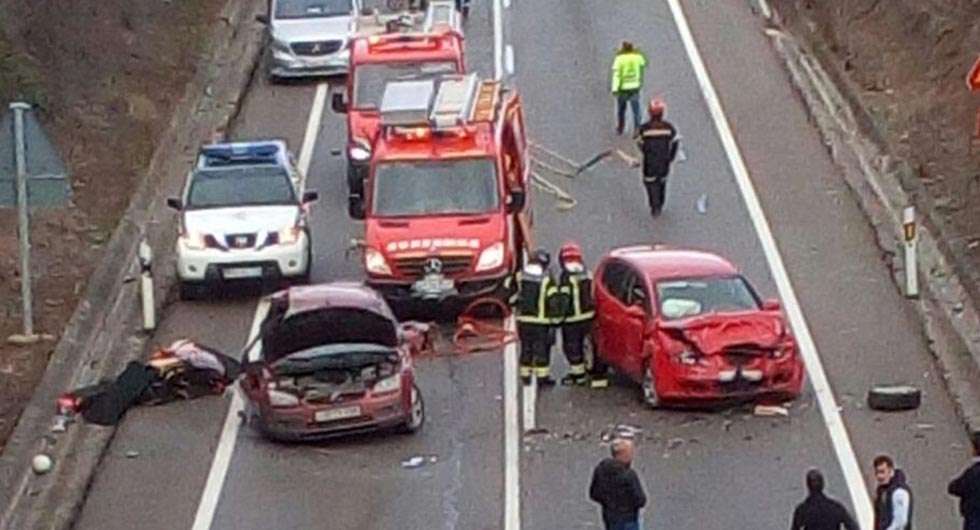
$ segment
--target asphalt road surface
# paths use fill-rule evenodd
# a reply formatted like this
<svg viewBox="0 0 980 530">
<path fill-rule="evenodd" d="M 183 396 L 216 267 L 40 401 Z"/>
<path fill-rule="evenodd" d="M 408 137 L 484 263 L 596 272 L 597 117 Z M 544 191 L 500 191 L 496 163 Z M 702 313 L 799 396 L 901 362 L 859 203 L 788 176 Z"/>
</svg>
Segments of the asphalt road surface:
<svg viewBox="0 0 980 530">
<path fill-rule="evenodd" d="M 504 410 L 517 392 L 505 392 L 503 353 L 423 359 L 418 369 L 429 415 L 424 430 L 415 436 L 366 436 L 324 444 L 291 446 L 269 443 L 228 415 L 229 399 L 218 397 L 130 411 L 109 448 L 76 527 L 82 529 L 260 528 L 399 529 L 561 529 L 601 527 L 586 491 L 592 467 L 607 453 L 600 436 L 617 423 L 641 428 L 637 466 L 651 499 L 643 528 L 681 530 L 787 528 L 793 506 L 805 495 L 801 476 L 809 466 L 824 469 L 830 493 L 867 514 L 871 459 L 879 452 L 891 453 L 906 471 L 915 492 L 918 528 L 956 528 L 955 504 L 945 493 L 946 482 L 967 460 L 967 441 L 929 354 L 916 317 L 890 281 L 866 221 L 824 149 L 747 3 L 682 0 L 685 23 L 667 0 L 502 0 L 496 53 L 492 1 L 476 0 L 466 34 L 469 67 L 489 77 L 512 49 L 516 73 L 510 78 L 524 97 L 530 137 L 540 145 L 580 162 L 607 148 L 632 152 L 630 141 L 614 134 L 613 102 L 608 93 L 608 68 L 618 41 L 629 38 L 647 54 L 650 64 L 644 96 L 661 95 L 668 101 L 668 117 L 682 132 L 686 160 L 674 166 L 664 215 L 650 219 L 636 170 L 614 157 L 574 179 L 541 173 L 578 200 L 572 210 L 560 211 L 554 198 L 537 189 L 534 199 L 538 243 L 553 250 L 568 238 L 580 241 L 590 261 L 618 244 L 657 242 L 708 249 L 730 257 L 766 297 L 781 295 L 788 309 L 800 308 L 821 364 L 811 363 L 806 393 L 789 407 L 789 418 L 756 417 L 748 407 L 722 411 L 647 411 L 638 404 L 638 388 L 621 380 L 605 391 L 561 387 L 541 392 L 532 408 L 539 433 L 521 437 L 516 454 L 504 450 L 518 419 Z M 321 192 L 312 219 L 316 258 L 314 281 L 360 277 L 358 259 L 344 252 L 361 228 L 346 217 L 342 150 L 346 131 L 341 117 L 316 105 L 326 93 L 316 82 L 272 86 L 257 78 L 235 129 L 235 137 L 279 136 L 311 154 L 307 185 Z M 252 325 L 257 300 L 247 293 L 204 302 L 177 304 L 169 309 L 155 339 L 160 344 L 188 336 L 233 353 L 243 346 Z M 866 388 L 875 382 L 909 382 L 924 388 L 924 404 L 917 412 L 877 414 L 864 406 Z M 697 46 L 735 140 L 721 133 L 689 49 Z M 829 387 L 818 385 L 825 406 L 832 398 L 834 410 L 820 407 L 812 373 L 825 372 Z M 403 468 L 402 461 L 420 455 L 436 457 L 417 469 Z M 746 198 L 746 182 L 753 184 L 758 203 Z M 555 373 L 560 377 L 566 365 L 555 355 Z M 785 266 L 785 282 L 773 253 L 775 248 Z M 765 230 L 770 230 L 776 247 L 767 247 Z M 686 24 L 694 38 L 685 42 Z"/>
</svg>

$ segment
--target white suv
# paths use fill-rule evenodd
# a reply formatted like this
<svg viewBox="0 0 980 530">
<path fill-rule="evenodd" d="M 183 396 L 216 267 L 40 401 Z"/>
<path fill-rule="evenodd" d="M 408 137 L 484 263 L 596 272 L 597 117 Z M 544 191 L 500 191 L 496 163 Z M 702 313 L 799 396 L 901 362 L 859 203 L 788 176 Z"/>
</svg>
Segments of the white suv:
<svg viewBox="0 0 980 530">
<path fill-rule="evenodd" d="M 176 246 L 177 269 L 181 299 L 198 298 L 208 285 L 229 281 L 249 280 L 278 285 L 283 280 L 308 281 L 312 259 L 312 247 L 307 220 L 309 205 L 317 199 L 317 192 L 304 190 L 305 178 L 296 167 L 285 142 L 277 139 L 202 146 L 195 165 L 189 174 L 180 198 L 170 197 L 166 203 L 180 213 L 179 234 Z"/>
</svg>

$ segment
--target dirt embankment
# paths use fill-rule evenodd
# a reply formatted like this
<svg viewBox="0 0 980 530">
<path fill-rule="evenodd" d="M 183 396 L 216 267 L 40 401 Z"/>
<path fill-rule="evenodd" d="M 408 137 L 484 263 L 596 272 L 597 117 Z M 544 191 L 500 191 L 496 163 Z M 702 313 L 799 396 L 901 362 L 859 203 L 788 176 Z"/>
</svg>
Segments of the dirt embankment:
<svg viewBox="0 0 980 530">
<path fill-rule="evenodd" d="M 67 208 L 36 211 L 32 216 L 32 269 L 35 294 L 35 328 L 58 337 L 71 316 L 91 271 L 101 258 L 102 248 L 119 220 L 159 138 L 193 74 L 208 31 L 224 2 L 217 0 L 0 0 L 0 104 L 19 99 L 38 104 L 40 117 L 67 164 L 73 180 L 73 201 Z M 0 449 L 45 367 L 54 341 L 26 348 L 7 345 L 4 338 L 20 331 L 21 319 L 15 210 L 0 210 L 0 298 Z"/>
<path fill-rule="evenodd" d="M 934 220 L 957 261 L 955 265 L 975 302 L 980 303 L 980 143 L 970 150 L 980 95 L 970 94 L 964 82 L 969 69 L 980 53 L 980 0 L 771 0 L 792 32 L 805 38 L 824 64 L 832 65 L 842 78 L 837 81 L 847 83 L 869 115 L 867 128 L 890 152 L 909 161 L 916 177 L 902 184 L 914 196 L 917 203 Z"/>
</svg>

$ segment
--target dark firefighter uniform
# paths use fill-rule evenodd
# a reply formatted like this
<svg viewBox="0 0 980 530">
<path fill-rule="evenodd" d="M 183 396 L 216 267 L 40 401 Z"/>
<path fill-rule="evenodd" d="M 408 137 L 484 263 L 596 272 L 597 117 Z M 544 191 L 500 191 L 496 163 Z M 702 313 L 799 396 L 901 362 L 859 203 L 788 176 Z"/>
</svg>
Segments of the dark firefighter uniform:
<svg viewBox="0 0 980 530">
<path fill-rule="evenodd" d="M 584 385 L 588 380 L 585 355 L 585 341 L 589 339 L 596 308 L 592 296 L 592 278 L 588 270 L 579 262 L 573 261 L 569 263 L 563 263 L 558 286 L 558 291 L 562 297 L 563 315 L 556 323 L 560 328 L 563 352 L 569 365 L 569 371 L 562 383 Z"/>
<path fill-rule="evenodd" d="M 531 262 L 516 274 L 516 282 L 517 289 L 512 297 L 520 342 L 520 376 L 524 382 L 529 382 L 531 375 L 535 375 L 541 383 L 551 383 L 550 371 L 551 327 L 555 317 L 553 298 L 557 288 L 549 270 L 542 263 Z"/>
<path fill-rule="evenodd" d="M 642 175 L 643 183 L 647 193 L 651 214 L 655 216 L 659 214 L 665 202 L 666 183 L 671 164 L 676 156 L 679 143 L 676 138 L 676 129 L 672 124 L 663 119 L 653 118 L 641 126 L 638 141 L 639 147 L 643 154 Z"/>
</svg>

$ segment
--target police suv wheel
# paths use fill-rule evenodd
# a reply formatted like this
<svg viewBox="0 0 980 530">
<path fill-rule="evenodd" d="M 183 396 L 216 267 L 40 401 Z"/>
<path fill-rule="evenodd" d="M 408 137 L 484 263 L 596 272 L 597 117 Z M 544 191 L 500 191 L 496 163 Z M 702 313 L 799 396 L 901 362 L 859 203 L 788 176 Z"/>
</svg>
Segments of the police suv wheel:
<svg viewBox="0 0 980 530">
<path fill-rule="evenodd" d="M 868 395 L 868 405 L 871 409 L 883 411 L 897 411 L 917 409 L 921 403 L 921 391 L 914 387 L 907 385 L 876 385 L 869 390 Z"/>
<path fill-rule="evenodd" d="M 642 399 L 644 404 L 649 408 L 654 409 L 660 407 L 660 399 L 656 389 L 656 381 L 655 376 L 649 364 L 645 362 L 643 370 L 643 379 L 641 384 L 642 390 Z"/>
<path fill-rule="evenodd" d="M 204 287 L 197 284 L 186 282 L 179 282 L 179 298 L 184 301 L 190 301 L 197 300 L 203 297 Z"/>
</svg>

